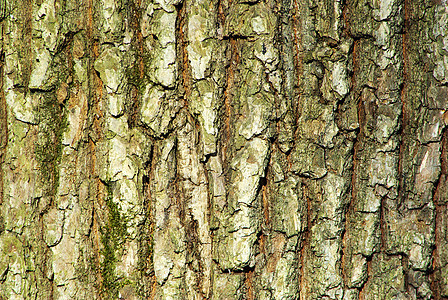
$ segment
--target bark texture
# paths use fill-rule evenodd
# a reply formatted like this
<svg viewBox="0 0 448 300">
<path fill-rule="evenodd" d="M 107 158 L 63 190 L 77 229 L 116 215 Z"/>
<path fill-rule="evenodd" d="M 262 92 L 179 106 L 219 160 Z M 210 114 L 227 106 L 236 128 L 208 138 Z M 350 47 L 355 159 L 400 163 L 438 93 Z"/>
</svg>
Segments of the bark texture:
<svg viewBox="0 0 448 300">
<path fill-rule="evenodd" d="M 0 299 L 393 299 L 448 299 L 448 30 L 448 4 L 446 0 L 17 0 L 0 0 Z"/>
</svg>

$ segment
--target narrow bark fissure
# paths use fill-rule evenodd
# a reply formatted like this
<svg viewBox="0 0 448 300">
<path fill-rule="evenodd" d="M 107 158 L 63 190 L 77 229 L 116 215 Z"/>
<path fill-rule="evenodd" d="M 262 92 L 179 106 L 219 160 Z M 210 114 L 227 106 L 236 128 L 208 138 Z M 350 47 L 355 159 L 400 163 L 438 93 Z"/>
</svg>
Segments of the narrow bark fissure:
<svg viewBox="0 0 448 300">
<path fill-rule="evenodd" d="M 309 189 L 307 181 L 310 179 L 304 179 L 301 186 L 303 193 L 303 197 L 305 198 L 306 206 L 306 226 L 302 233 L 302 237 L 299 244 L 300 250 L 300 275 L 299 277 L 301 290 L 299 295 L 301 300 L 305 300 L 309 295 L 306 293 L 309 292 L 308 288 L 308 283 L 306 279 L 309 275 L 305 272 L 306 268 L 306 262 L 308 257 L 307 253 L 309 250 L 309 242 L 311 234 L 311 229 L 312 225 L 311 214 L 312 209 L 311 206 L 311 200 L 309 196 Z"/>
<path fill-rule="evenodd" d="M 0 23 L 1 36 L 0 47 L 0 107 L 0 208 L 3 203 L 4 199 L 3 165 L 5 158 L 6 153 L 6 149 L 8 145 L 8 117 L 6 100 L 4 90 L 4 72 L 5 54 L 3 50 L 4 30 L 4 20 L 1 20 Z M 3 219 L 3 210 L 0 214 L 0 234 L 4 230 Z"/>
<path fill-rule="evenodd" d="M 238 63 L 239 59 L 238 55 L 237 42 L 234 38 L 230 38 L 230 42 L 227 51 L 230 51 L 230 57 L 227 69 L 226 70 L 226 80 L 224 92 L 224 125 L 220 133 L 222 145 L 219 147 L 222 152 L 222 159 L 225 174 L 226 182 L 228 182 L 228 167 L 230 156 L 234 150 L 231 149 L 233 142 L 231 120 L 234 116 L 232 109 L 232 100 L 234 92 L 234 88 L 235 73 Z"/>
<path fill-rule="evenodd" d="M 254 294 L 253 280 L 254 272 L 253 270 L 249 270 L 245 272 L 245 280 L 244 284 L 246 289 L 246 300 L 253 300 L 255 299 Z"/>
<path fill-rule="evenodd" d="M 411 293 L 410 294 L 412 287 L 410 284 L 409 279 L 410 274 L 409 274 L 411 270 L 410 271 L 408 258 L 404 253 L 402 254 L 398 254 L 399 258 L 400 256 L 401 265 L 403 269 L 403 275 L 405 291 L 406 291 L 409 296 Z"/>
<path fill-rule="evenodd" d="M 403 171 L 404 156 L 407 146 L 408 124 L 409 113 L 408 112 L 408 105 L 406 101 L 408 70 L 408 57 L 407 52 L 409 24 L 409 5 L 406 0 L 404 0 L 403 5 L 404 16 L 404 20 L 402 38 L 402 45 L 403 67 L 403 83 L 400 90 L 400 98 L 402 106 L 402 110 L 400 130 L 400 136 L 399 155 L 398 176 L 399 180 L 398 191 L 398 198 L 399 206 L 401 206 L 404 201 L 406 197 L 406 185 L 404 174 L 403 175 L 404 169 Z"/>
<path fill-rule="evenodd" d="M 179 61 L 179 73 L 181 74 L 180 78 L 180 83 L 178 84 L 178 88 L 181 95 L 177 95 L 185 100 L 183 104 L 188 109 L 188 99 L 190 98 L 191 92 L 192 81 L 191 80 L 191 70 L 189 64 L 187 47 L 189 42 L 185 36 L 185 31 L 188 30 L 186 22 L 186 14 L 187 14 L 185 1 L 181 1 L 179 5 L 175 7 L 177 11 L 176 29 L 177 54 Z"/>
<path fill-rule="evenodd" d="M 444 222 L 443 218 L 447 219 L 448 207 L 446 202 L 447 196 L 443 194 L 447 189 L 446 185 L 448 178 L 448 130 L 446 126 L 442 133 L 442 137 L 441 144 L 442 148 L 441 155 L 441 170 L 439 178 L 437 182 L 433 198 L 435 207 L 434 226 L 434 238 L 435 236 L 434 244 L 435 246 L 432 252 L 432 259 L 429 276 L 430 288 L 435 299 L 442 299 L 440 300 L 448 299 L 448 297 L 442 297 L 440 292 L 442 288 L 441 275 L 441 268 L 445 267 L 446 269 L 448 262 L 445 266 L 440 265 L 441 261 L 441 253 L 445 237 L 439 237 L 443 234 L 443 230 Z"/>
<path fill-rule="evenodd" d="M 144 47 L 144 43 L 140 25 L 142 16 L 141 0 L 137 0 L 136 2 L 130 1 L 128 12 L 130 27 L 135 32 L 131 41 L 132 49 L 131 53 L 135 52 L 136 60 L 131 65 L 127 75 L 130 88 L 128 92 L 129 98 L 127 105 L 129 106 L 128 113 L 128 124 L 131 129 L 142 125 L 140 121 L 141 98 L 142 98 L 141 92 L 141 87 L 143 83 L 145 75 L 144 56 L 145 58 Z"/>
<path fill-rule="evenodd" d="M 269 195 L 268 191 L 270 183 L 269 176 L 269 169 L 267 166 L 265 173 L 265 177 L 260 178 L 259 185 L 257 193 L 257 197 L 262 199 L 261 200 L 262 222 L 261 229 L 257 236 L 256 246 L 258 247 L 259 255 L 263 255 L 266 259 L 267 250 L 266 252 L 267 244 L 267 239 L 272 232 L 272 225 L 270 221 L 269 210 L 269 206 L 270 204 L 268 196 Z M 254 272 L 254 269 L 250 269 L 246 274 L 246 279 L 245 284 L 247 291 L 248 299 L 254 299 L 254 285 L 253 287 L 254 276 L 259 274 Z"/>
<path fill-rule="evenodd" d="M 91 238 L 92 242 L 92 247 L 93 253 L 89 254 L 91 255 L 90 261 L 91 261 L 90 269 L 91 267 L 95 280 L 94 285 L 96 289 L 96 294 L 97 298 L 101 299 L 103 295 L 102 290 L 102 278 L 99 274 L 101 269 L 100 254 L 100 237 L 98 220 L 98 215 L 96 211 L 95 207 L 91 210 L 93 211 L 92 226 L 91 232 L 94 234 Z"/>
<path fill-rule="evenodd" d="M 344 217 L 344 230 L 341 237 L 342 243 L 341 268 L 344 285 L 346 291 L 352 287 L 348 284 L 351 283 L 347 273 L 346 266 L 352 258 L 350 255 L 353 250 L 351 245 L 349 243 L 349 239 L 353 239 L 349 232 L 352 216 L 356 211 L 354 204 L 357 198 L 357 173 L 359 161 L 359 153 L 362 148 L 361 139 L 362 141 L 362 132 L 364 117 L 363 118 L 362 102 L 358 90 L 358 86 L 356 80 L 357 72 L 359 69 L 358 55 L 359 39 L 352 35 L 352 30 L 348 14 L 354 9 L 348 3 L 344 3 L 342 15 L 344 25 L 343 34 L 349 38 L 353 39 L 353 43 L 350 55 L 352 69 L 350 75 L 350 90 L 346 98 L 351 97 L 354 99 L 353 104 L 357 106 L 358 127 L 355 131 L 355 135 L 353 139 L 353 144 L 351 152 L 352 160 L 352 167 L 349 182 L 350 189 L 348 195 L 348 199 L 345 210 Z M 366 282 L 365 280 L 358 289 L 361 292 Z"/>
<path fill-rule="evenodd" d="M 261 189 L 260 191 L 262 195 L 262 201 L 263 221 L 264 227 L 269 233 L 272 229 L 272 227 L 270 219 L 270 206 L 269 208 L 270 202 L 268 196 L 270 193 L 271 181 L 269 175 L 269 168 L 266 173 L 266 177 L 260 179 L 260 183 Z M 265 233 L 262 233 L 262 237 L 260 238 L 264 239 Z"/>
<path fill-rule="evenodd" d="M 371 278 L 371 276 L 368 276 L 371 274 L 372 264 L 372 260 L 373 260 L 375 256 L 375 252 L 372 256 L 366 258 L 367 262 L 367 277 L 362 283 L 360 287 L 358 287 L 359 292 L 358 297 L 359 300 L 368 300 L 370 299 L 365 299 L 364 295 L 365 289 L 368 283 Z"/>
<path fill-rule="evenodd" d="M 203 266 L 199 248 L 200 246 L 200 242 L 198 238 L 198 224 L 189 213 L 189 220 L 185 220 L 186 224 L 187 253 L 187 265 L 195 274 L 195 279 L 197 286 L 194 287 L 195 292 L 203 299 L 207 299 L 203 293 L 203 271 L 204 267 Z M 197 263 L 197 266 L 193 265 Z"/>
<path fill-rule="evenodd" d="M 286 0 L 282 1 L 279 13 L 277 33 L 278 37 L 277 41 L 278 45 L 277 47 L 280 54 L 280 63 L 282 83 L 282 90 L 280 94 L 284 94 L 284 100 L 288 101 L 291 106 L 294 101 L 295 92 L 294 79 L 297 80 L 296 69 L 294 66 L 295 62 L 295 51 L 294 47 L 296 40 L 294 29 L 294 24 L 290 21 L 294 19 L 294 9 L 292 1 Z M 292 106 L 291 111 L 296 111 Z M 280 103 L 276 106 L 279 107 Z M 288 68 L 292 66 L 292 69 Z"/>
<path fill-rule="evenodd" d="M 155 160 L 154 157 L 154 146 L 151 146 L 149 154 L 148 160 L 145 164 L 145 174 L 142 179 L 143 183 L 143 203 L 145 214 L 145 219 L 141 230 L 145 232 L 142 236 L 142 253 L 139 257 L 142 266 L 141 273 L 143 278 L 149 277 L 148 284 L 149 285 L 142 288 L 143 296 L 147 297 L 150 299 L 154 299 L 156 283 L 154 268 L 154 262 L 153 258 L 154 250 L 154 220 L 153 211 L 154 211 L 152 203 L 153 199 L 151 191 L 151 183 L 154 179 Z"/>
<path fill-rule="evenodd" d="M 387 240 L 386 241 L 387 235 L 386 237 L 387 224 L 385 220 L 385 201 L 387 200 L 385 196 L 381 199 L 380 210 L 380 226 L 379 224 L 380 230 L 380 252 L 387 254 L 386 248 Z"/>
<path fill-rule="evenodd" d="M 104 262 L 103 241 L 103 225 L 110 211 L 103 211 L 107 207 L 105 202 L 108 196 L 105 191 L 106 187 L 97 175 L 98 166 L 97 157 L 97 142 L 101 139 L 104 114 L 100 107 L 103 96 L 103 83 L 98 73 L 94 67 L 94 62 L 99 56 L 99 41 L 94 35 L 94 29 L 95 23 L 93 19 L 95 13 L 93 0 L 88 0 L 87 5 L 87 22 L 86 26 L 88 57 L 87 72 L 88 94 L 88 108 L 87 115 L 88 124 L 85 128 L 89 128 L 88 137 L 88 146 L 90 155 L 89 164 L 90 172 L 89 177 L 92 181 L 95 203 L 92 208 L 94 216 L 92 221 L 93 225 L 91 241 L 93 253 L 91 253 L 91 258 L 94 262 L 92 267 L 96 281 L 96 287 L 97 297 L 101 299 L 115 296 L 110 294 L 111 291 L 107 290 L 107 282 L 105 282 L 104 274 L 105 268 Z"/>
<path fill-rule="evenodd" d="M 292 24 L 294 35 L 294 43 L 295 47 L 293 48 L 294 64 L 296 76 L 296 83 L 295 87 L 297 102 L 292 100 L 292 109 L 295 119 L 294 123 L 297 131 L 299 117 L 300 113 L 299 111 L 300 105 L 301 91 L 300 87 L 301 83 L 301 79 L 303 75 L 303 55 L 301 47 L 302 43 L 302 30 L 300 22 L 302 21 L 299 14 L 300 10 L 298 0 L 293 0 L 293 7 L 292 14 L 293 26 Z"/>
<path fill-rule="evenodd" d="M 154 200 L 151 188 L 151 184 L 154 180 L 156 164 L 156 159 L 154 156 L 156 151 L 155 146 L 152 145 L 146 168 L 147 172 L 146 179 L 147 177 L 147 184 L 145 189 L 144 200 L 146 202 L 145 206 L 146 212 L 146 216 L 149 223 L 146 229 L 149 235 L 150 239 L 148 242 L 148 253 L 145 259 L 148 272 L 147 274 L 150 278 L 148 290 L 147 294 L 149 299 L 155 299 L 157 284 L 157 282 L 154 270 L 154 225 L 155 209 L 152 204 Z"/>
<path fill-rule="evenodd" d="M 32 21 L 33 5 L 32 0 L 24 0 L 25 2 L 23 6 L 19 6 L 22 11 L 24 18 L 24 27 L 22 33 L 22 37 L 24 42 L 23 44 L 25 49 L 21 48 L 22 49 L 18 50 L 24 52 L 23 59 L 24 59 L 22 72 L 23 76 L 23 88 L 25 88 L 25 93 L 29 93 L 29 83 L 31 74 L 31 70 L 33 62 L 32 47 L 31 48 L 32 40 Z"/>
</svg>

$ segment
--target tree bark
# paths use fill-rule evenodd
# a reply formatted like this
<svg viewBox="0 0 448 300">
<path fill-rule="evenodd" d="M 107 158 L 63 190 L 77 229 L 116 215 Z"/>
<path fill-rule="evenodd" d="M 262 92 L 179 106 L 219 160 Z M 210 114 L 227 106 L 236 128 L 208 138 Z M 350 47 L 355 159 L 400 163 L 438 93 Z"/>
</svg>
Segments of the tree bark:
<svg viewBox="0 0 448 300">
<path fill-rule="evenodd" d="M 448 3 L 444 0 L 176 0 L 0 0 L 0 299 L 444 299 L 448 299 Z"/>
</svg>

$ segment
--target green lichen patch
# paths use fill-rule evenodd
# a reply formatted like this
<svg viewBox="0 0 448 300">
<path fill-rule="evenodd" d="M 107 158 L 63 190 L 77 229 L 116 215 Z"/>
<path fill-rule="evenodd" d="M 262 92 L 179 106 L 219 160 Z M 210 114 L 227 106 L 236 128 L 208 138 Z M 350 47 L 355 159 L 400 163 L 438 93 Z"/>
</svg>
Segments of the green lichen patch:
<svg viewBox="0 0 448 300">
<path fill-rule="evenodd" d="M 117 204 L 112 201 L 112 187 L 108 186 L 108 193 L 109 197 L 106 201 L 109 216 L 105 227 L 101 229 L 101 240 L 103 247 L 101 254 L 103 255 L 103 259 L 100 268 L 102 279 L 102 293 L 112 298 L 117 298 L 120 288 L 129 283 L 128 280 L 124 280 L 116 275 L 116 265 L 120 258 L 120 254 L 123 250 L 123 248 L 127 235 L 126 219 L 122 215 Z"/>
</svg>

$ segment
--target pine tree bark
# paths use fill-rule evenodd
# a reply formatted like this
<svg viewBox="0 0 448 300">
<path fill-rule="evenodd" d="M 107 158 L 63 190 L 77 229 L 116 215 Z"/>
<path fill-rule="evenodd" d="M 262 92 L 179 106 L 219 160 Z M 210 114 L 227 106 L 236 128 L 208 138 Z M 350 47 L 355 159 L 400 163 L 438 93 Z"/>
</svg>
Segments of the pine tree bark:
<svg viewBox="0 0 448 300">
<path fill-rule="evenodd" d="M 0 0 L 0 299 L 438 299 L 448 299 L 448 3 L 444 0 L 85 0 Z"/>
</svg>

